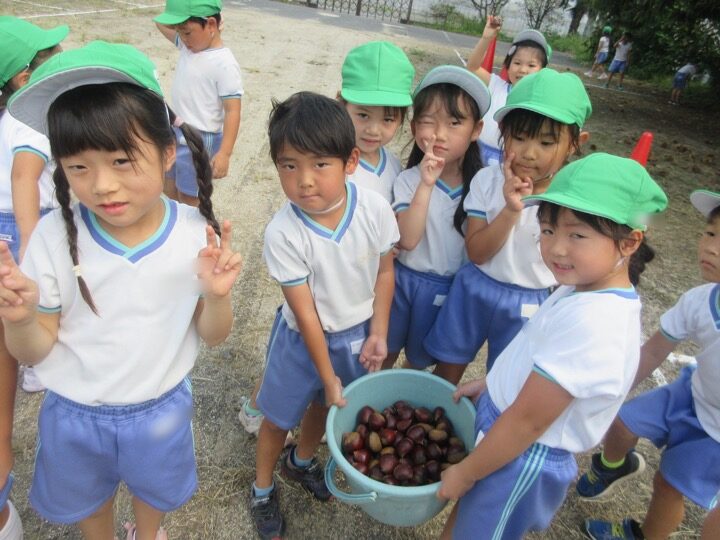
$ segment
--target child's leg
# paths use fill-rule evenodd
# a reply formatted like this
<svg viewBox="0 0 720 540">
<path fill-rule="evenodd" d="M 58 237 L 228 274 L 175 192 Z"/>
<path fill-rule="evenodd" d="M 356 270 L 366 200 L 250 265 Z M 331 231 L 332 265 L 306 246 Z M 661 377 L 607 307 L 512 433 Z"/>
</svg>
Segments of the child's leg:
<svg viewBox="0 0 720 540">
<path fill-rule="evenodd" d="M 273 482 L 273 472 L 276 464 L 284 447 L 285 439 L 288 431 L 277 426 L 266 418 L 262 422 L 258 436 L 258 440 L 256 448 L 256 473 L 255 486 L 258 488 L 268 488 L 272 486 Z"/>
<path fill-rule="evenodd" d="M 641 527 L 645 537 L 649 540 L 668 538 L 678 527 L 684 518 L 684 496 L 667 482 L 659 470 L 655 475 L 653 485 L 653 492 L 650 504 L 644 522 Z"/>
<path fill-rule="evenodd" d="M 616 417 L 606 435 L 603 444 L 603 450 L 602 454 L 604 459 L 609 462 L 616 462 L 621 460 L 626 456 L 629 451 L 637 445 L 639 437 L 629 430 L 620 418 Z"/>
<path fill-rule="evenodd" d="M 452 540 L 452 533 L 457 517 L 458 504 L 454 504 L 453 508 L 446 522 L 443 530 L 441 534 L 440 540 Z"/>
<path fill-rule="evenodd" d="M 399 356 L 399 352 L 388 353 L 387 358 L 383 361 L 382 368 L 383 370 L 392 369 L 396 362 Z M 402 367 L 407 367 L 407 361 Z"/>
<path fill-rule="evenodd" d="M 142 501 L 138 497 L 133 497 L 132 502 L 135 517 L 136 521 L 135 540 L 155 540 L 163 518 L 164 513 L 150 506 Z"/>
<path fill-rule="evenodd" d="M 438 361 L 433 372 L 436 375 L 455 385 L 459 384 L 466 369 L 469 364 L 455 364 Z"/>
<path fill-rule="evenodd" d="M 720 537 L 720 507 L 717 507 L 709 513 L 704 522 L 702 532 L 701 540 L 715 540 Z"/>
<path fill-rule="evenodd" d="M 308 460 L 313 457 L 325 432 L 325 425 L 328 412 L 328 408 L 315 401 L 313 401 L 308 408 L 302 420 L 300 428 L 300 435 L 296 453 L 297 457 L 302 460 Z"/>
<path fill-rule="evenodd" d="M 114 538 L 114 517 L 113 508 L 114 496 L 106 501 L 97 511 L 90 516 L 80 521 L 78 525 L 82 533 L 85 540 L 106 540 Z"/>
</svg>

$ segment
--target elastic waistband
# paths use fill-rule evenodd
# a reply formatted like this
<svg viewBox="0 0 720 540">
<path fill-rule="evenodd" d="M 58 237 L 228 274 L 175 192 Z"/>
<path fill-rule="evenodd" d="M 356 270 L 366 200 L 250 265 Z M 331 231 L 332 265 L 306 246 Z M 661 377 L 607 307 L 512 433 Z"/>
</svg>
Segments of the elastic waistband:
<svg viewBox="0 0 720 540">
<path fill-rule="evenodd" d="M 358 330 L 362 329 L 369 324 L 369 319 L 366 320 L 345 329 L 334 332 L 330 332 L 324 331 L 324 335 L 328 338 L 343 338 L 344 336 L 356 334 Z M 279 312 L 279 315 L 282 319 L 283 324 L 287 327 L 288 330 L 300 334 L 299 330 L 295 330 L 290 327 L 281 312 Z"/>
<path fill-rule="evenodd" d="M 406 271 L 411 274 L 418 277 L 420 279 L 422 279 L 436 283 L 443 284 L 450 284 L 455 276 L 453 275 L 447 276 L 431 273 L 425 272 L 421 272 L 413 269 L 403 264 L 396 259 L 394 262 L 396 266 L 400 268 L 402 271 Z"/>
<path fill-rule="evenodd" d="M 11 224 L 16 222 L 15 214 L 11 212 L 4 212 L 0 211 L 0 223 L 11 223 Z M 54 209 L 52 208 L 46 208 L 39 211 L 41 217 Z"/>
<path fill-rule="evenodd" d="M 472 263 L 467 263 L 470 265 L 487 280 L 498 287 L 516 291 L 529 292 L 533 293 L 545 291 L 549 292 L 549 287 L 536 289 L 537 288 L 531 288 L 525 287 L 511 283 L 500 281 L 490 276 L 482 270 L 475 264 L 471 262 Z"/>
</svg>

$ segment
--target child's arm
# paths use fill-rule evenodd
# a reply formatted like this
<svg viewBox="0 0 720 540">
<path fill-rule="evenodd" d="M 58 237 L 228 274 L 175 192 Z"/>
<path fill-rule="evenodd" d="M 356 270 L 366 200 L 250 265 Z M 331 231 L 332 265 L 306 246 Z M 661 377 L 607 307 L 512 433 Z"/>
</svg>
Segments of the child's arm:
<svg viewBox="0 0 720 540">
<path fill-rule="evenodd" d="M 4 339 L 0 339 L 0 491 L 4 488 L 6 480 L 13 467 L 12 437 L 13 417 L 17 379 L 18 366 L 16 360 L 11 357 L 4 344 Z"/>
<path fill-rule="evenodd" d="M 532 445 L 563 412 L 573 400 L 573 396 L 560 386 L 536 372 L 532 372 L 512 405 L 501 414 L 492 427 L 469 455 L 462 462 L 448 468 L 442 475 L 442 483 L 437 494 L 438 498 L 456 500 L 463 496 L 476 482 L 496 471 L 514 459 Z"/>
<path fill-rule="evenodd" d="M 476 264 L 483 264 L 494 256 L 504 245 L 512 229 L 519 219 L 524 206 L 521 198 L 532 193 L 533 185 L 530 179 L 521 179 L 512 172 L 511 163 L 515 156 L 512 152 L 506 156 L 503 166 L 505 178 L 503 190 L 507 206 L 489 223 L 484 219 L 472 217 L 468 218 L 468 226 L 465 243 L 469 259 Z"/>
<path fill-rule="evenodd" d="M 176 43 L 176 38 L 177 34 L 175 26 L 170 26 L 155 22 L 157 28 L 161 33 L 164 37 L 174 44 Z"/>
<path fill-rule="evenodd" d="M 475 73 L 487 85 L 489 85 L 491 73 L 484 69 L 482 66 L 483 61 L 491 40 L 496 38 L 502 26 L 502 18 L 495 16 L 489 15 L 482 35 L 468 59 L 467 65 L 467 69 Z"/>
<path fill-rule="evenodd" d="M 360 363 L 371 372 L 377 371 L 382 365 L 383 360 L 387 357 L 387 338 L 388 324 L 394 289 L 394 253 L 390 251 L 381 257 L 378 273 L 374 290 L 375 294 L 373 305 L 373 314 L 370 321 L 369 334 L 363 345 L 360 355 Z"/>
<path fill-rule="evenodd" d="M 654 335 L 645 342 L 641 348 L 640 361 L 638 369 L 632 388 L 634 388 L 649 376 L 654 370 L 660 366 L 671 352 L 675 349 L 678 342 L 670 341 L 662 332 L 658 331 Z"/>
<path fill-rule="evenodd" d="M 229 166 L 229 161 L 239 132 L 241 119 L 241 99 L 237 98 L 227 98 L 223 100 L 224 115 L 222 143 L 218 151 L 212 158 L 213 179 L 223 178 L 227 175 Z"/>
<path fill-rule="evenodd" d="M 15 154 L 13 160 L 11 172 L 11 182 L 13 211 L 20 236 L 19 257 L 22 261 L 30 236 L 40 217 L 40 192 L 38 182 L 46 163 L 44 159 L 34 153 L 22 151 Z"/>
<path fill-rule="evenodd" d="M 211 226 L 207 225 L 207 246 L 201 250 L 198 256 L 198 277 L 201 281 L 203 292 L 203 297 L 198 303 L 195 318 L 197 330 L 201 338 L 211 347 L 223 342 L 229 334 L 232 327 L 233 319 L 231 296 L 231 290 L 242 268 L 242 260 L 240 254 L 232 251 L 231 246 L 231 225 L 229 221 L 225 221 L 222 226 L 222 235 L 218 246 L 215 232 Z"/>
</svg>

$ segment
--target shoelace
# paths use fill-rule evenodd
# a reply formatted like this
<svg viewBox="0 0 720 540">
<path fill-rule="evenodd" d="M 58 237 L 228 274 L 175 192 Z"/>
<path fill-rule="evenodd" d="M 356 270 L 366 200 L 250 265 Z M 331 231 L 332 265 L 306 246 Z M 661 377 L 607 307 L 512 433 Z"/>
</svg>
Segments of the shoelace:
<svg viewBox="0 0 720 540">
<path fill-rule="evenodd" d="M 257 517 L 262 521 L 268 521 L 274 517 L 274 509 L 271 500 L 270 496 L 259 498 L 254 501 L 252 507 L 253 514 Z"/>
<path fill-rule="evenodd" d="M 611 529 L 611 535 L 615 537 L 626 538 L 625 531 L 623 523 L 613 523 Z"/>
</svg>

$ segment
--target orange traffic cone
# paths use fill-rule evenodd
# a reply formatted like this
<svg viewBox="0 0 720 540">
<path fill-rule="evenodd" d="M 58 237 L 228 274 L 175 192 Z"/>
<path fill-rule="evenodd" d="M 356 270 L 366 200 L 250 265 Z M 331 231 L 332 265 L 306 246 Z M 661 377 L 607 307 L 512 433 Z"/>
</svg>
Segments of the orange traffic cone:
<svg viewBox="0 0 720 540">
<path fill-rule="evenodd" d="M 493 38 L 489 45 L 485 55 L 482 61 L 481 67 L 489 73 L 493 72 L 494 59 L 495 55 L 496 44 L 497 38 Z"/>
<path fill-rule="evenodd" d="M 653 139 L 653 133 L 648 131 L 643 132 L 631 154 L 630 157 L 638 162 L 645 167 L 650 153 Z"/>
</svg>

